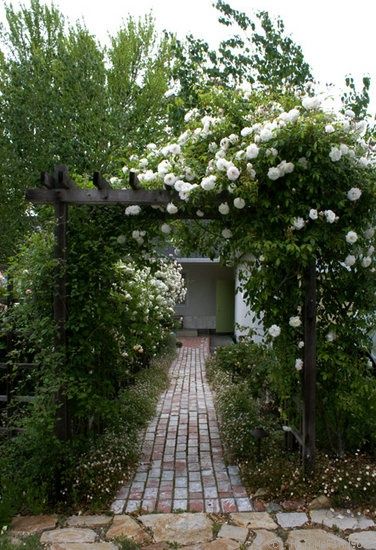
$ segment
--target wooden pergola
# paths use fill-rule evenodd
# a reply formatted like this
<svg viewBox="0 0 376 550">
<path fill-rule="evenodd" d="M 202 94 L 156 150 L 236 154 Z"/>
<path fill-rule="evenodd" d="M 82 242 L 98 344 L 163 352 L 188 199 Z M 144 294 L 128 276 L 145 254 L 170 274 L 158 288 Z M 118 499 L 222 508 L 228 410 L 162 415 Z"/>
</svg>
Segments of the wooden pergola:
<svg viewBox="0 0 376 550">
<path fill-rule="evenodd" d="M 67 342 L 66 333 L 67 311 L 67 280 L 66 276 L 67 258 L 67 226 L 69 205 L 106 206 L 115 205 L 164 206 L 173 200 L 178 203 L 180 199 L 174 191 L 169 188 L 162 190 L 147 190 L 142 188 L 136 174 L 130 171 L 129 180 L 130 189 L 113 189 L 108 181 L 102 178 L 99 172 L 95 172 L 92 179 L 93 189 L 81 189 L 70 179 L 67 167 L 63 165 L 57 165 L 52 174 L 42 172 L 41 179 L 42 187 L 26 190 L 26 199 L 35 204 L 49 204 L 54 206 L 56 223 L 55 230 L 55 255 L 58 265 L 56 272 L 54 299 L 54 319 L 57 327 L 56 346 L 65 356 Z M 304 336 L 303 403 L 303 428 L 301 432 L 294 428 L 290 428 L 292 433 L 302 448 L 304 469 L 308 474 L 314 469 L 316 432 L 315 424 L 316 408 L 316 304 L 317 300 L 316 283 L 316 265 L 313 261 L 307 269 L 305 277 Z M 62 389 L 57 397 L 59 411 L 56 426 L 57 436 L 64 441 L 70 436 L 68 405 Z M 178 213 L 172 216 L 167 214 L 163 215 L 169 219 L 185 219 L 192 218 L 194 214 Z M 218 211 L 213 209 L 211 213 L 204 214 L 206 219 L 219 219 Z"/>
</svg>

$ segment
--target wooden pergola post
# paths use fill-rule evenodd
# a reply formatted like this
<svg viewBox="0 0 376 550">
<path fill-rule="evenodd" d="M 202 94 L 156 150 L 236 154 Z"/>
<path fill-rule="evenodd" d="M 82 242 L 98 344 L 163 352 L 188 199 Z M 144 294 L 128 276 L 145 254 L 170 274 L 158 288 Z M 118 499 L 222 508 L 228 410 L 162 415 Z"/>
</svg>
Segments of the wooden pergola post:
<svg viewBox="0 0 376 550">
<path fill-rule="evenodd" d="M 304 350 L 303 385 L 303 462 L 305 474 L 310 475 L 314 470 L 315 464 L 316 430 L 316 326 L 317 288 L 316 261 L 312 261 L 307 268 L 305 276 L 305 294 L 304 317 Z"/>
</svg>

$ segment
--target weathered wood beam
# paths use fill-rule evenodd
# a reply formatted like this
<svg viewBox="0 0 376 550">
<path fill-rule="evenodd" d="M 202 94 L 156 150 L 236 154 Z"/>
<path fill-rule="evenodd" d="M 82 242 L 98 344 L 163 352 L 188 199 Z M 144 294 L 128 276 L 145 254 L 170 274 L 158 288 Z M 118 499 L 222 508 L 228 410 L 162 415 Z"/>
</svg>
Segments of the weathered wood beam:
<svg viewBox="0 0 376 550">
<path fill-rule="evenodd" d="M 130 187 L 134 190 L 137 190 L 142 188 L 141 184 L 138 178 L 136 173 L 132 171 L 130 171 L 129 176 L 129 183 Z"/>
<path fill-rule="evenodd" d="M 75 183 L 70 179 L 68 171 L 68 167 L 65 165 L 56 165 L 53 173 L 54 187 L 57 189 L 72 189 L 76 188 Z"/>
<path fill-rule="evenodd" d="M 103 178 L 101 176 L 99 172 L 94 172 L 93 179 L 93 183 L 96 188 L 103 193 L 102 194 L 102 195 L 104 199 L 108 199 L 108 192 L 111 188 L 111 187 L 110 183 Z"/>
<path fill-rule="evenodd" d="M 161 190 L 148 190 L 140 189 L 136 191 L 127 189 L 121 190 L 109 189 L 107 198 L 104 198 L 102 191 L 97 189 L 81 189 L 77 188 L 71 189 L 51 189 L 35 188 L 26 191 L 26 198 L 30 201 L 37 204 L 54 204 L 58 202 L 70 204 L 103 205 L 115 204 L 126 205 L 136 204 L 143 205 L 164 205 L 171 201 L 170 195 L 167 191 Z"/>
</svg>

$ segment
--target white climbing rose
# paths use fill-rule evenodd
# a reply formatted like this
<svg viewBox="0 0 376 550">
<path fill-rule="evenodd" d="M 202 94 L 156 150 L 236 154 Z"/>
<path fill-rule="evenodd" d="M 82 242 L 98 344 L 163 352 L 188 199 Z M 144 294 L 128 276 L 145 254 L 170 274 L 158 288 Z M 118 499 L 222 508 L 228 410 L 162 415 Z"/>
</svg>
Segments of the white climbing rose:
<svg viewBox="0 0 376 550">
<path fill-rule="evenodd" d="M 274 324 L 268 329 L 268 334 L 274 338 L 279 336 L 281 332 L 281 328 L 278 325 Z"/>
<path fill-rule="evenodd" d="M 354 244 L 358 239 L 358 237 L 357 233 L 353 231 L 349 231 L 346 235 L 346 242 L 350 244 Z"/>
<path fill-rule="evenodd" d="M 229 206 L 227 202 L 223 203 L 221 203 L 218 208 L 219 212 L 223 215 L 227 215 L 228 214 L 230 210 Z"/>
<path fill-rule="evenodd" d="M 245 201 L 244 199 L 240 197 L 236 197 L 233 202 L 235 208 L 239 209 L 243 209 L 245 206 Z"/>
</svg>

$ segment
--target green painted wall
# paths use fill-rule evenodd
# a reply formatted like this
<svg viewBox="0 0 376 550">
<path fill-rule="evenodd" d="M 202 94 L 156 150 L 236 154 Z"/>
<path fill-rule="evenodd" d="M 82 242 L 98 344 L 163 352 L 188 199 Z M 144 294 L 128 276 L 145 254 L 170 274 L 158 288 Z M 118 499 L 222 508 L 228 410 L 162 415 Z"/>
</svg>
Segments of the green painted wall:
<svg viewBox="0 0 376 550">
<path fill-rule="evenodd" d="M 234 308 L 235 286 L 234 280 L 217 279 L 216 284 L 216 329 L 217 333 L 234 332 Z"/>
</svg>

